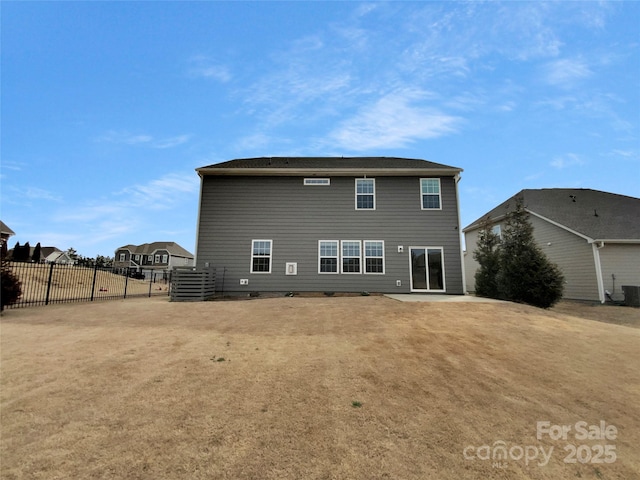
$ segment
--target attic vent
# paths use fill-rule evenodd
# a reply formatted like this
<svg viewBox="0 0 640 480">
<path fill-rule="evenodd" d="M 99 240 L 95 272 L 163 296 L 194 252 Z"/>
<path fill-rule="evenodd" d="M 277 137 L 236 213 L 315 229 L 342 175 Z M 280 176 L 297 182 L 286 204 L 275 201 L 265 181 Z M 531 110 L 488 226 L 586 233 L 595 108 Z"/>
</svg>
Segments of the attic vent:
<svg viewBox="0 0 640 480">
<path fill-rule="evenodd" d="M 330 185 L 330 179 L 328 178 L 305 178 L 303 184 L 306 186 L 326 186 Z"/>
</svg>

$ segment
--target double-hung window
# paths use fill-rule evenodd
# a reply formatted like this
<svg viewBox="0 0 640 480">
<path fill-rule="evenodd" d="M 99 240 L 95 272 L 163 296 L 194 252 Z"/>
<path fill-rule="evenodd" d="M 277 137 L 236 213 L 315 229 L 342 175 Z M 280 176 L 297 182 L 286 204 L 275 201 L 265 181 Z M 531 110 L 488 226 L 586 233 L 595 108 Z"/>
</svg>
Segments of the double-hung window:
<svg viewBox="0 0 640 480">
<path fill-rule="evenodd" d="M 338 273 L 338 247 L 339 242 L 336 240 L 321 240 L 319 243 L 319 273 Z"/>
<path fill-rule="evenodd" d="M 384 241 L 370 241 L 364 240 L 364 253 L 365 273 L 380 274 L 384 274 Z"/>
<path fill-rule="evenodd" d="M 421 209 L 441 209 L 441 201 L 440 178 L 420 178 L 421 190 Z"/>
<path fill-rule="evenodd" d="M 364 178 L 362 179 L 356 179 L 356 210 L 367 210 L 365 209 L 374 210 L 375 208 L 375 179 L 370 179 Z"/>
<path fill-rule="evenodd" d="M 361 273 L 361 241 L 342 241 L 342 273 Z"/>
<path fill-rule="evenodd" d="M 252 240 L 251 267 L 251 273 L 271 273 L 272 245 L 272 240 Z"/>
<path fill-rule="evenodd" d="M 125 262 L 126 260 L 126 254 L 122 253 L 119 256 L 120 260 L 118 261 L 122 262 Z"/>
<path fill-rule="evenodd" d="M 162 263 L 168 263 L 168 255 L 164 254 L 163 256 L 162 254 Z"/>
</svg>

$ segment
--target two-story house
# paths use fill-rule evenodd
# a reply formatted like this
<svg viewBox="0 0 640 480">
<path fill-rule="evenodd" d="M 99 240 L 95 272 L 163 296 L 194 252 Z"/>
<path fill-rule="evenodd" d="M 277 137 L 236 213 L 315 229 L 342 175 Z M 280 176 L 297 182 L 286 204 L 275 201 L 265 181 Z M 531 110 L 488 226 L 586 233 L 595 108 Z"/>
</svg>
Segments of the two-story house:
<svg viewBox="0 0 640 480">
<path fill-rule="evenodd" d="M 216 267 L 216 290 L 228 294 L 258 292 L 358 292 L 406 293 L 410 292 L 464 294 L 459 206 L 457 185 L 462 169 L 417 159 L 374 157 L 343 158 L 327 157 L 263 157 L 227 161 L 197 169 L 201 182 L 196 254 L 197 267 Z"/>
<path fill-rule="evenodd" d="M 128 268 L 135 272 L 142 273 L 157 270 L 168 270 L 176 267 L 189 266 L 193 266 L 195 261 L 192 254 L 175 242 L 154 242 L 140 245 L 128 245 L 118 248 L 115 253 L 114 260 L 114 268 Z"/>
</svg>

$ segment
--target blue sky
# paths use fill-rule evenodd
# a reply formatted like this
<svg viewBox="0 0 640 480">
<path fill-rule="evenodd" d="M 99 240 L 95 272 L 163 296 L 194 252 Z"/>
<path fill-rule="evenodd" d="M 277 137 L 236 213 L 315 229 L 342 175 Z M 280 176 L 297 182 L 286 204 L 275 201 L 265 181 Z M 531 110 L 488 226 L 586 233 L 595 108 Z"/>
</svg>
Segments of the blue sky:
<svg viewBox="0 0 640 480">
<path fill-rule="evenodd" d="M 388 2 L 2 2 L 1 217 L 16 233 L 9 246 L 18 241 L 75 249 L 84 256 L 110 255 L 122 244 L 173 240 L 194 253 L 199 184 L 194 168 L 236 158 L 260 156 L 394 156 L 425 159 L 463 168 L 460 197 L 463 227 L 523 188 L 590 188 L 640 197 L 640 2 Z"/>
</svg>

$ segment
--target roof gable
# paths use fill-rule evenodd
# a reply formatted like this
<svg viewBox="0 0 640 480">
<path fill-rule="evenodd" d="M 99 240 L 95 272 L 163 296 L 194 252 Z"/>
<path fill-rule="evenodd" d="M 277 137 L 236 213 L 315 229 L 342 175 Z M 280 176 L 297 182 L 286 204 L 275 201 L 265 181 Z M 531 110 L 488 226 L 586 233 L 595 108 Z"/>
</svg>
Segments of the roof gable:
<svg viewBox="0 0 640 480">
<path fill-rule="evenodd" d="M 479 227 L 482 219 L 489 217 L 494 220 L 499 220 L 514 207 L 517 196 L 522 198 L 525 208 L 529 211 L 552 221 L 578 233 L 594 240 L 640 240 L 640 199 L 591 189 L 574 189 L 555 188 L 551 189 L 524 189 L 466 227 L 463 231 L 472 230 Z"/>
<path fill-rule="evenodd" d="M 3 222 L 0 219 L 0 233 L 4 235 L 10 236 L 15 235 L 15 232 L 10 228 Z"/>
</svg>

